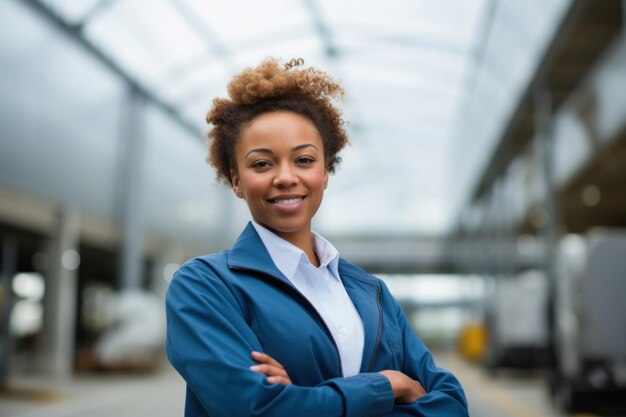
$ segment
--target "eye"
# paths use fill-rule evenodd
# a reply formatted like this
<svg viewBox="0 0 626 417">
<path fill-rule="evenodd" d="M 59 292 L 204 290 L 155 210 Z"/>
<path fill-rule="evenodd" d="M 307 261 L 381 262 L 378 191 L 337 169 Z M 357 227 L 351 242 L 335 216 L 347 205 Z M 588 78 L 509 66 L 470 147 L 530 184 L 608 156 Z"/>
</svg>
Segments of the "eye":
<svg viewBox="0 0 626 417">
<path fill-rule="evenodd" d="M 312 158 L 307 156 L 302 156 L 304 157 L 300 157 L 296 160 L 296 164 L 301 165 L 309 165 L 315 162 L 316 161 Z"/>
<path fill-rule="evenodd" d="M 270 165 L 269 161 L 263 160 L 259 160 L 261 161 L 256 161 L 250 165 L 253 169 L 254 168 L 260 169 L 269 167 Z"/>
</svg>

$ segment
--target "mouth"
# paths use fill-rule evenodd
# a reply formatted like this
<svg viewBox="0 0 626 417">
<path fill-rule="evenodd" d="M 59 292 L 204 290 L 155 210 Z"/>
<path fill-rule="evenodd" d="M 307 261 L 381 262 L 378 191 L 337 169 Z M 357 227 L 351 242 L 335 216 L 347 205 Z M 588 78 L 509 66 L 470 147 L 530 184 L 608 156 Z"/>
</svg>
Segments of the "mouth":
<svg viewBox="0 0 626 417">
<path fill-rule="evenodd" d="M 287 214 L 296 212 L 303 204 L 303 200 L 307 197 L 302 195 L 282 195 L 272 198 L 266 200 L 271 204 L 280 212 Z"/>
<path fill-rule="evenodd" d="M 294 197 L 290 198 L 282 198 L 270 199 L 269 201 L 276 204 L 285 205 L 291 205 L 296 204 L 304 199 L 304 197 Z"/>
</svg>

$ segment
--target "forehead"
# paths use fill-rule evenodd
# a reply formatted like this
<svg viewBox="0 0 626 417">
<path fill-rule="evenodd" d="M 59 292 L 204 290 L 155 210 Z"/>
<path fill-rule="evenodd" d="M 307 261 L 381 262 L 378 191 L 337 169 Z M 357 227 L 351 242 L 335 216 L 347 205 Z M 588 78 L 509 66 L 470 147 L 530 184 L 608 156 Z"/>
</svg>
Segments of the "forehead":
<svg viewBox="0 0 626 417">
<path fill-rule="evenodd" d="M 272 111 L 260 115 L 256 117 L 246 126 L 241 135 L 238 145 L 245 147 L 263 145 L 266 147 L 273 146 L 287 145 L 292 146 L 304 143 L 311 143 L 315 145 L 322 145 L 320 134 L 314 124 L 306 117 L 290 111 Z"/>
</svg>

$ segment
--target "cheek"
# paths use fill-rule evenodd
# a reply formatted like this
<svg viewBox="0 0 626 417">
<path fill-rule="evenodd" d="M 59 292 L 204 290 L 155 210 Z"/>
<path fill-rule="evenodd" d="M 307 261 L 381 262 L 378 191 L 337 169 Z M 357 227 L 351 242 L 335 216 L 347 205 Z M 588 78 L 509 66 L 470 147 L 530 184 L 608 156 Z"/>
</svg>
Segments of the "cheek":
<svg viewBox="0 0 626 417">
<path fill-rule="evenodd" d="M 325 187 L 325 178 L 323 174 L 324 173 L 321 173 L 311 177 L 308 182 L 309 183 L 309 187 L 311 190 L 315 190 L 318 194 L 323 194 Z"/>
<path fill-rule="evenodd" d="M 257 176 L 252 176 L 245 178 L 245 181 L 242 181 L 242 186 L 244 193 L 250 196 L 257 196 L 263 194 L 267 188 L 266 183 L 264 179 Z"/>
</svg>

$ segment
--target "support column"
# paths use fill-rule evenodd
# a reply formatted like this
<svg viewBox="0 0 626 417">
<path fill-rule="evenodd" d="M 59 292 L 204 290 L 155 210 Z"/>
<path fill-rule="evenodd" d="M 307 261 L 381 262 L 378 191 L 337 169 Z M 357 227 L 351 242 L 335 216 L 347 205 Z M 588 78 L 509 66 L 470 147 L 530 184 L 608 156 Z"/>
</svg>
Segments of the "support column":
<svg viewBox="0 0 626 417">
<path fill-rule="evenodd" d="M 550 92 L 543 86 L 537 86 L 534 93 L 535 129 L 539 147 L 542 153 L 542 168 L 545 187 L 545 208 L 547 212 L 547 220 L 543 230 L 544 252 L 543 264 L 548 282 L 547 312 L 548 328 L 548 349 L 552 366 L 556 367 L 558 358 L 556 350 L 556 296 L 557 286 L 555 268 L 555 262 L 557 242 L 558 213 L 557 208 L 556 190 L 554 184 L 554 175 L 553 171 L 554 161 L 554 141 L 552 103 Z"/>
<path fill-rule="evenodd" d="M 622 0 L 621 5 L 622 3 L 621 13 L 622 11 L 622 33 L 623 35 L 625 39 L 626 37 L 626 0 Z"/>
<path fill-rule="evenodd" d="M 65 207 L 60 211 L 57 226 L 49 246 L 50 263 L 46 276 L 44 302 L 44 317 L 39 357 L 39 368 L 45 373 L 57 378 L 67 378 L 72 375 L 74 364 L 75 333 L 77 301 L 77 272 L 80 261 L 78 252 L 79 236 L 79 214 L 76 209 Z"/>
<path fill-rule="evenodd" d="M 13 303 L 13 299 L 12 280 L 16 272 L 17 256 L 17 243 L 15 237 L 11 235 L 5 235 L 2 239 L 2 246 L 0 256 L 1 267 L 0 274 L 0 282 L 2 285 L 0 293 L 0 306 L 2 306 L 0 313 L 1 320 L 0 327 L 2 331 L 0 342 L 0 389 L 5 386 L 8 380 L 9 372 L 10 357 L 12 352 L 12 335 L 10 327 L 10 320 Z"/>
<path fill-rule="evenodd" d="M 121 131 L 120 156 L 120 174 L 117 188 L 120 190 L 119 203 L 122 231 L 122 248 L 119 277 L 121 289 L 141 287 L 144 270 L 143 266 L 144 220 L 142 202 L 142 192 L 144 185 L 144 154 L 145 150 L 144 107 L 144 99 L 137 90 L 131 89 L 123 110 Z"/>
</svg>

